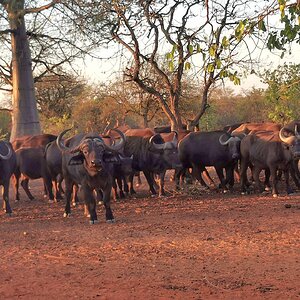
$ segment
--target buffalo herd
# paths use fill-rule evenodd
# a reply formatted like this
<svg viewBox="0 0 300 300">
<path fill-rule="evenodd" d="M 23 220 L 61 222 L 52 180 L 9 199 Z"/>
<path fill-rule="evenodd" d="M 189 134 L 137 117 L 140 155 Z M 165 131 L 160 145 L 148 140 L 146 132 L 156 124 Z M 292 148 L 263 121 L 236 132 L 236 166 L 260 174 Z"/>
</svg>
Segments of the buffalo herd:
<svg viewBox="0 0 300 300">
<path fill-rule="evenodd" d="M 139 129 L 112 129 L 104 135 L 96 133 L 78 134 L 65 138 L 70 129 L 66 129 L 58 135 L 45 134 L 21 137 L 12 142 L 0 141 L 0 183 L 3 187 L 3 207 L 6 214 L 11 214 L 12 210 L 9 203 L 9 185 L 11 177 L 16 201 L 20 201 L 19 188 L 19 181 L 29 199 L 34 199 L 28 184 L 31 179 L 43 178 L 44 192 L 49 202 L 60 201 L 63 193 L 66 201 L 64 216 L 70 216 L 72 202 L 74 206 L 80 197 L 84 201 L 91 225 L 97 222 L 96 204 L 98 200 L 104 203 L 106 222 L 114 222 L 114 217 L 110 205 L 112 190 L 115 198 L 135 194 L 133 181 L 134 175 L 143 172 L 152 195 L 165 196 L 164 181 L 166 170 L 174 170 L 175 187 L 179 190 L 188 178 L 198 180 L 205 188 L 209 188 L 207 182 L 214 183 L 205 167 L 214 167 L 220 182 L 219 187 L 223 190 L 232 190 L 237 177 L 242 193 L 250 193 L 250 174 L 254 184 L 254 188 L 261 192 L 270 188 L 274 197 L 278 196 L 278 180 L 283 172 L 288 195 L 293 192 L 289 179 L 290 174 L 296 186 L 300 188 L 298 163 L 300 156 L 300 122 L 294 121 L 284 126 L 273 123 L 243 123 L 226 126 L 222 130 L 206 132 L 190 132 L 185 129 L 178 131 L 171 131 L 170 127 L 162 127 Z M 262 169 L 265 173 L 264 187 L 259 179 Z"/>
</svg>

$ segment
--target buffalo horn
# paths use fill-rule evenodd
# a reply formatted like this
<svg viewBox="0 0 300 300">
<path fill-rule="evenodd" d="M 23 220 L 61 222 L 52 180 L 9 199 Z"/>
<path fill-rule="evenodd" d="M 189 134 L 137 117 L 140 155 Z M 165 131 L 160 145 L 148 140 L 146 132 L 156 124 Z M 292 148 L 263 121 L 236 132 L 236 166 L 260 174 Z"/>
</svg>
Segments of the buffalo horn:
<svg viewBox="0 0 300 300">
<path fill-rule="evenodd" d="M 176 131 L 171 131 L 175 134 L 174 135 L 172 142 L 174 145 L 176 147 L 178 143 L 178 132 Z"/>
<path fill-rule="evenodd" d="M 292 144 L 294 141 L 296 137 L 294 136 L 285 137 L 283 133 L 285 129 L 283 128 L 281 128 L 279 132 L 279 137 L 282 142 L 286 144 Z"/>
<path fill-rule="evenodd" d="M 219 137 L 219 141 L 221 145 L 227 145 L 229 142 L 231 137 L 229 137 L 229 139 L 227 134 L 223 134 Z"/>
<path fill-rule="evenodd" d="M 300 135 L 298 131 L 298 124 L 296 124 L 295 127 L 295 136 L 298 138 L 300 138 Z"/>
<path fill-rule="evenodd" d="M 158 136 L 160 136 L 160 134 L 156 134 L 154 135 L 149 139 L 149 143 L 153 145 L 155 149 L 159 150 L 163 150 L 165 148 L 165 144 L 158 144 L 154 142 L 154 139 Z"/>
<path fill-rule="evenodd" d="M 116 145 L 113 141 L 113 144 L 111 146 L 104 144 L 104 145 L 107 149 L 111 151 L 116 152 L 120 151 L 124 146 L 126 141 L 126 137 L 124 133 L 118 129 L 114 128 L 115 129 L 110 129 L 110 131 L 112 130 L 116 132 L 120 135 L 121 139 L 121 141 L 117 144 Z"/>
<path fill-rule="evenodd" d="M 0 154 L 0 158 L 4 160 L 8 160 L 11 156 L 12 155 L 12 151 L 10 147 L 4 142 L 2 141 L 4 145 L 5 145 L 8 150 L 8 153 L 5 155 Z"/>
<path fill-rule="evenodd" d="M 66 147 L 62 140 L 62 138 L 66 133 L 72 129 L 72 127 L 61 132 L 58 136 L 56 140 L 57 145 L 60 150 L 60 151 L 70 153 L 75 153 L 79 151 L 80 149 L 79 145 L 73 148 Z"/>
<path fill-rule="evenodd" d="M 226 145 L 231 141 L 235 140 L 236 141 L 240 141 L 241 139 L 239 137 L 235 136 L 230 136 L 227 140 L 223 140 L 227 138 L 226 135 L 228 134 L 223 134 L 219 137 L 219 141 L 221 145 Z"/>
</svg>

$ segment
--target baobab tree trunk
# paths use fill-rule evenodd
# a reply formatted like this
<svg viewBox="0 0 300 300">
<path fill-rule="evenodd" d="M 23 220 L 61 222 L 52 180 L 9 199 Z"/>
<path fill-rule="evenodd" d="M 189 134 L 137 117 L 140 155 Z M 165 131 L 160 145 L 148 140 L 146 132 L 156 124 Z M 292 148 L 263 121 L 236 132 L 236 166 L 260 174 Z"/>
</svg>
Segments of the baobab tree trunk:
<svg viewBox="0 0 300 300">
<path fill-rule="evenodd" d="M 38 113 L 34 87 L 34 83 L 32 71 L 32 63 L 28 39 L 27 37 L 23 12 L 24 8 L 24 1 L 10 1 L 6 8 L 7 9 L 10 23 L 11 35 L 12 57 L 12 74 L 13 88 L 12 103 L 13 105 L 11 141 L 20 136 L 40 134 L 41 130 Z"/>
</svg>

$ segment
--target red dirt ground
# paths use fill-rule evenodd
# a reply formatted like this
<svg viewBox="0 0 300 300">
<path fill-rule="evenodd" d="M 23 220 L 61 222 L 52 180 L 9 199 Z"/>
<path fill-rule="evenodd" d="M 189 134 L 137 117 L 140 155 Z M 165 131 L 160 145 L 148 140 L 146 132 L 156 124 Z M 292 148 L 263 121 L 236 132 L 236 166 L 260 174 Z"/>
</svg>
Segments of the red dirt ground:
<svg viewBox="0 0 300 300">
<path fill-rule="evenodd" d="M 37 200 L 29 201 L 21 189 L 21 202 L 10 201 L 15 214 L 11 217 L 0 214 L 0 243 L 1 247 L 0 276 L 0 299 L 174 299 L 300 299 L 300 195 L 273 198 L 269 195 L 255 195 L 241 196 L 237 188 L 233 194 L 223 194 L 215 190 L 209 193 L 203 191 L 201 196 L 194 187 L 182 193 L 172 193 L 173 183 L 169 184 L 170 196 L 165 198 L 149 197 L 145 185 L 137 189 L 138 193 L 137 198 L 111 202 L 116 219 L 116 224 L 106 224 L 104 216 L 104 209 L 99 204 L 98 211 L 99 225 L 90 225 L 83 213 L 83 205 L 73 208 L 71 218 L 63 218 L 64 202 L 49 204 L 42 196 L 41 182 L 37 180 L 29 183 Z"/>
</svg>

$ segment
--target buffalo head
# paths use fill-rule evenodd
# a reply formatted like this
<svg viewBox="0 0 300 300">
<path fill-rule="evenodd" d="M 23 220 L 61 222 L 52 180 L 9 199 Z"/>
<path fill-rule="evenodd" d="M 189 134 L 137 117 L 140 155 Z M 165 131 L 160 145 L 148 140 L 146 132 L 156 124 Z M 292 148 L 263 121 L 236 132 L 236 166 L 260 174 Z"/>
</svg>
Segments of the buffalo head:
<svg viewBox="0 0 300 300">
<path fill-rule="evenodd" d="M 224 146 L 227 146 L 232 156 L 232 160 L 233 158 L 235 160 L 240 158 L 240 144 L 241 140 L 239 137 L 230 135 L 231 134 L 225 133 L 219 137 L 219 143 Z"/>
<path fill-rule="evenodd" d="M 292 131 L 283 127 L 279 132 L 279 137 L 281 141 L 285 144 L 289 146 L 289 148 L 291 151 L 294 158 L 299 158 L 300 156 L 300 135 L 298 129 L 298 125 L 295 125 L 294 131 Z"/>
<path fill-rule="evenodd" d="M 108 145 L 104 143 L 103 139 L 99 136 L 95 134 L 88 134 L 83 137 L 76 146 L 70 147 L 67 146 L 63 143 L 62 138 L 70 129 L 67 129 L 60 133 L 56 141 L 59 149 L 64 153 L 77 154 L 73 156 L 71 160 L 83 163 L 90 171 L 96 172 L 101 170 L 106 162 L 106 159 L 108 159 L 110 163 L 112 154 L 115 154 L 124 147 L 125 141 L 125 135 L 120 131 L 116 129 L 112 129 L 119 134 L 121 138 L 119 143 L 115 145 Z"/>
<path fill-rule="evenodd" d="M 167 163 L 169 168 L 176 168 L 181 167 L 181 163 L 179 159 L 178 150 L 178 134 L 176 131 L 172 131 L 174 132 L 174 136 L 172 141 L 168 142 L 164 142 L 164 141 L 160 135 L 158 134 L 153 135 L 149 140 L 149 142 L 151 146 L 152 151 L 160 153 L 163 157 L 164 159 Z"/>
</svg>

